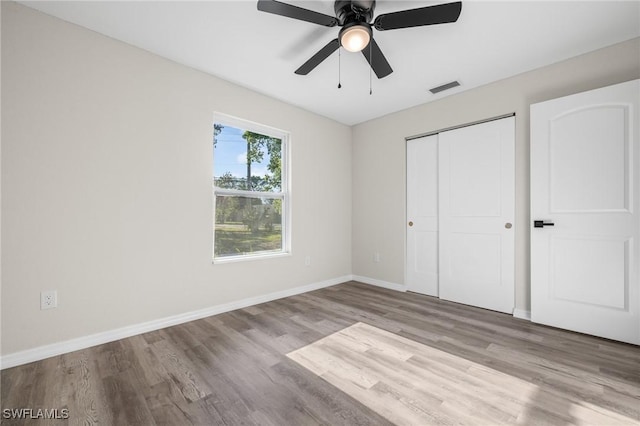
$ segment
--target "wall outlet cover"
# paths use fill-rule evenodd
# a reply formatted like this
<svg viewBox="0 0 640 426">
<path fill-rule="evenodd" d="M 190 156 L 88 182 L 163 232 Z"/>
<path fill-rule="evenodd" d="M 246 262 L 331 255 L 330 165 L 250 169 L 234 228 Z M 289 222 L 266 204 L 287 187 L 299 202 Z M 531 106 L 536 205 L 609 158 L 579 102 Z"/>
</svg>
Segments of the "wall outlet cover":
<svg viewBox="0 0 640 426">
<path fill-rule="evenodd" d="M 45 291 L 41 292 L 41 296 L 40 300 L 41 304 L 41 310 L 52 309 L 57 307 L 57 290 L 51 290 L 49 291 Z"/>
</svg>

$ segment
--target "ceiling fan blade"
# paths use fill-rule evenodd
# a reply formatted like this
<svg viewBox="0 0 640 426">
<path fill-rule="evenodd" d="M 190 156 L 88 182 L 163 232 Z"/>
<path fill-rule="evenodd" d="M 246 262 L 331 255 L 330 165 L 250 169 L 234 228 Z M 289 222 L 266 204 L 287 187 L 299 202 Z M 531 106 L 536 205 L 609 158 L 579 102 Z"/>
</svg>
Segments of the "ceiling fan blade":
<svg viewBox="0 0 640 426">
<path fill-rule="evenodd" d="M 338 24 L 338 20 L 334 17 L 292 5 L 273 0 L 258 0 L 257 9 L 261 11 L 312 23 L 329 27 L 332 27 Z"/>
<path fill-rule="evenodd" d="M 321 49 L 300 67 L 294 73 L 301 75 L 306 75 L 316 67 L 335 51 L 339 48 L 339 42 L 337 38 L 330 42 Z"/>
<path fill-rule="evenodd" d="M 390 65 L 382 52 L 380 48 L 372 37 L 370 44 L 361 51 L 371 66 L 377 77 L 380 79 L 385 77 L 392 73 L 393 71 Z"/>
<path fill-rule="evenodd" d="M 462 4 L 461 2 L 450 3 L 431 6 L 378 15 L 374 22 L 374 27 L 378 30 L 389 30 L 429 25 L 456 22 L 461 12 Z"/>
</svg>

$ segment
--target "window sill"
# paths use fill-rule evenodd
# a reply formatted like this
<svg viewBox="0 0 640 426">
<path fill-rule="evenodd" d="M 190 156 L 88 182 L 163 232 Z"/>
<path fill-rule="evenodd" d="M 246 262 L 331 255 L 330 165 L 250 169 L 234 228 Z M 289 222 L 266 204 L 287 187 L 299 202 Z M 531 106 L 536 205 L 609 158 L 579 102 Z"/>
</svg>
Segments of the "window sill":
<svg viewBox="0 0 640 426">
<path fill-rule="evenodd" d="M 230 256 L 215 258 L 213 258 L 212 262 L 215 266 L 215 264 L 221 264 L 242 262 L 256 260 L 263 260 L 277 258 L 288 257 L 292 256 L 290 252 L 279 252 L 277 253 L 249 254 L 238 256 Z"/>
</svg>

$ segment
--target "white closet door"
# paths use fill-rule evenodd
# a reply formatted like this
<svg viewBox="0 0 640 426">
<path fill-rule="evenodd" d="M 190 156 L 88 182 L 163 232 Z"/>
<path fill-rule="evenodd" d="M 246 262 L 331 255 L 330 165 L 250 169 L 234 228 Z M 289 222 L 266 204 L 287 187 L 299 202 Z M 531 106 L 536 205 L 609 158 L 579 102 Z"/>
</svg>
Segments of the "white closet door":
<svg viewBox="0 0 640 426">
<path fill-rule="evenodd" d="M 438 296 L 438 159 L 438 136 L 434 135 L 407 141 L 407 262 L 406 280 L 408 290 L 432 296 Z"/>
<path fill-rule="evenodd" d="M 538 104 L 531 105 L 531 219 L 554 224 L 540 227 L 531 226 L 532 321 L 640 345 L 640 135 L 640 82 L 636 80 Z"/>
<path fill-rule="evenodd" d="M 515 116 L 503 119 L 439 133 L 439 297 L 444 299 L 512 314 L 514 306 L 514 178 Z"/>
</svg>

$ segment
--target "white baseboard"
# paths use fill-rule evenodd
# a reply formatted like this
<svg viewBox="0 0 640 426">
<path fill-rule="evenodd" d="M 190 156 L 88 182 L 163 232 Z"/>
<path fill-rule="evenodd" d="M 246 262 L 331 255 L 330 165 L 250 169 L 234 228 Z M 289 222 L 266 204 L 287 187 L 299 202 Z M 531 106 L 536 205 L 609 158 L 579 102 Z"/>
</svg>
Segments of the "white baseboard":
<svg viewBox="0 0 640 426">
<path fill-rule="evenodd" d="M 357 275 L 353 275 L 352 280 L 380 287 L 397 291 L 406 292 L 406 286 L 399 284 L 380 280 L 362 276 Z"/>
<path fill-rule="evenodd" d="M 518 309 L 517 308 L 513 310 L 513 316 L 516 318 L 522 319 L 530 321 L 531 319 L 531 312 L 526 310 Z"/>
<path fill-rule="evenodd" d="M 332 279 L 250 298 L 240 300 L 155 320 L 90 335 L 5 355 L 0 358 L 0 370 L 87 348 L 144 333 L 230 311 L 295 295 L 343 283 L 352 280 L 352 276 L 348 275 Z"/>
<path fill-rule="evenodd" d="M 384 288 L 403 292 L 407 292 L 407 287 L 404 285 L 384 281 L 362 276 L 352 275 L 352 280 Z M 530 321 L 531 319 L 531 315 L 530 311 L 515 308 L 513 311 L 513 316 L 516 318 L 522 319 Z"/>
</svg>

